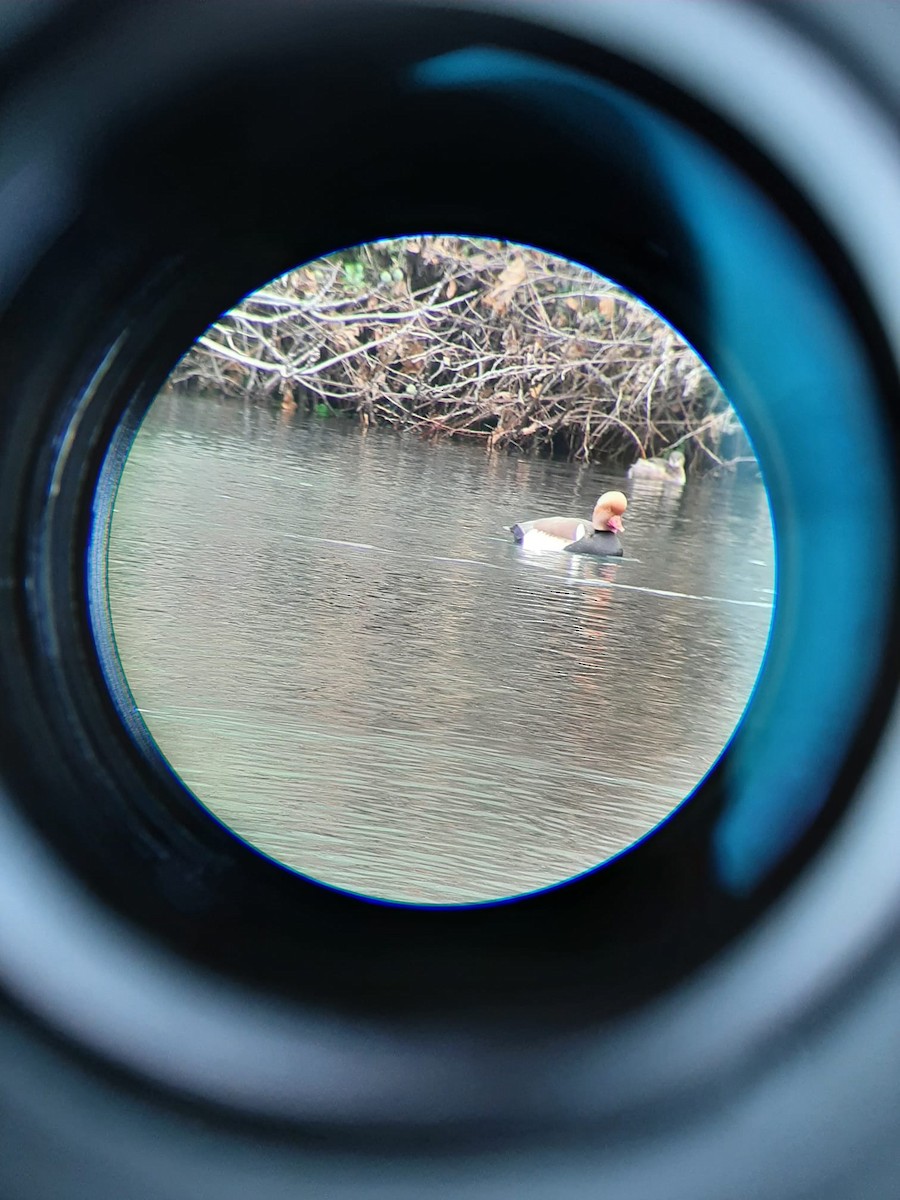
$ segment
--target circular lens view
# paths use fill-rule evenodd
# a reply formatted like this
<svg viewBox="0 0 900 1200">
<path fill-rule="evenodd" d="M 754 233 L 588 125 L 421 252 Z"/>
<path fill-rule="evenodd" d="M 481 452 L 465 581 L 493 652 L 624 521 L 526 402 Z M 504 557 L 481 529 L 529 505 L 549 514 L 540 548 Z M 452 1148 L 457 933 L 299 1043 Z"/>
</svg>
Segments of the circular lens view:
<svg viewBox="0 0 900 1200">
<path fill-rule="evenodd" d="M 318 881 L 370 897 L 408 903 L 461 904 L 508 898 L 565 881 L 637 842 L 684 801 L 723 750 L 747 703 L 764 654 L 774 601 L 774 543 L 767 495 L 745 432 L 703 361 L 657 314 L 602 277 L 565 260 L 523 246 L 469 238 L 428 236 L 362 245 L 297 268 L 252 294 L 203 334 L 175 369 L 141 425 L 121 476 L 110 531 L 107 584 L 116 646 L 137 710 L 172 769 L 218 820 L 269 857 Z"/>
</svg>

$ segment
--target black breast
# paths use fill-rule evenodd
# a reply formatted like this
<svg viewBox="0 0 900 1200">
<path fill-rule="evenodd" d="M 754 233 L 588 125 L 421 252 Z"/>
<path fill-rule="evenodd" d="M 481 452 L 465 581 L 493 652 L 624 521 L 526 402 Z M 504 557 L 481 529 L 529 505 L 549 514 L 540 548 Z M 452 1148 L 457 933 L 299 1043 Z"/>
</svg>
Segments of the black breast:
<svg viewBox="0 0 900 1200">
<path fill-rule="evenodd" d="M 568 552 L 580 554 L 588 554 L 602 556 L 622 556 L 623 549 L 618 537 L 614 532 L 607 530 L 595 530 L 565 548 Z"/>
</svg>

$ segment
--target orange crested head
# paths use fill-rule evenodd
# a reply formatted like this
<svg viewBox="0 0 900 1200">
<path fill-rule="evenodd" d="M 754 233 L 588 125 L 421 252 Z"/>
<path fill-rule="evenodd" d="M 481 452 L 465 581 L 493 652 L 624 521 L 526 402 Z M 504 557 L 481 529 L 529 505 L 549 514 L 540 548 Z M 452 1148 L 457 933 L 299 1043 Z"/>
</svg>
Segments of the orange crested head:
<svg viewBox="0 0 900 1200">
<path fill-rule="evenodd" d="M 627 500 L 624 494 L 618 491 L 612 491 L 603 494 L 598 500 L 593 510 L 592 519 L 593 527 L 598 530 L 607 530 L 617 533 L 621 532 L 623 528 L 622 517 L 627 508 Z"/>
</svg>

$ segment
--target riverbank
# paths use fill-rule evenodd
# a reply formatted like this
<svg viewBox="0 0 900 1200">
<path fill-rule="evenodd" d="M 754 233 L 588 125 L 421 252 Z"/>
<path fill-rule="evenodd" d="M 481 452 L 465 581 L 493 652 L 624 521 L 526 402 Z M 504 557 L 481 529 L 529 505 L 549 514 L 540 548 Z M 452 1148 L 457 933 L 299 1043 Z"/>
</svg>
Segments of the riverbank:
<svg viewBox="0 0 900 1200">
<path fill-rule="evenodd" d="M 691 348 L 654 312 L 603 278 L 572 263 L 522 246 L 471 238 L 423 237 L 368 244 L 329 256 L 291 272 L 253 293 L 201 336 L 170 377 L 168 388 L 182 392 L 214 390 L 232 396 L 329 415 L 353 415 L 364 425 L 388 425 L 432 437 L 464 438 L 482 442 L 488 451 L 548 452 L 575 460 L 626 464 L 677 448 L 685 452 L 690 472 L 754 462 L 744 431 L 712 375 Z"/>
</svg>

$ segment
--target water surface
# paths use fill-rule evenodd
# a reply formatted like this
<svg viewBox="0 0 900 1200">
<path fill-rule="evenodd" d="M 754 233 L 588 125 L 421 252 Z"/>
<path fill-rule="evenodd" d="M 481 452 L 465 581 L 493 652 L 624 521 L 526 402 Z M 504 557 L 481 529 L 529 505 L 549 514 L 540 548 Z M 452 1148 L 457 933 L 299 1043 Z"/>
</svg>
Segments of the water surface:
<svg viewBox="0 0 900 1200">
<path fill-rule="evenodd" d="M 634 842 L 679 804 L 713 763 L 741 715 L 760 665 L 771 615 L 774 553 L 766 494 L 757 481 L 702 478 L 679 489 L 623 483 L 622 475 L 555 461 L 486 455 L 481 445 L 440 444 L 338 420 L 312 420 L 214 398 L 164 396 L 156 401 L 135 443 L 117 496 L 109 554 L 110 601 L 118 649 L 138 708 L 175 772 L 220 819 L 271 857 L 322 881 L 378 897 L 434 903 L 470 902 L 515 894 L 571 877 Z M 502 529 L 516 520 L 556 513 L 588 515 L 598 494 L 615 486 L 629 495 L 622 561 L 524 553 Z"/>
</svg>

